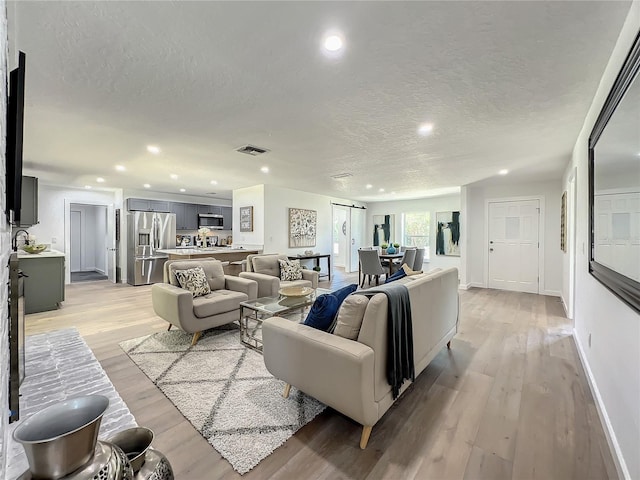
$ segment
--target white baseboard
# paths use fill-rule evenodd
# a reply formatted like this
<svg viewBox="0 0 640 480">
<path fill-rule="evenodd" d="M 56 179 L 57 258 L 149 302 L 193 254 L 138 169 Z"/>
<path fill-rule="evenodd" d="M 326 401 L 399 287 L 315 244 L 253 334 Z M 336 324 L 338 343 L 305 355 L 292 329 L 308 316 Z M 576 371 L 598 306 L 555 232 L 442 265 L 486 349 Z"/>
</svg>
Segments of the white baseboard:
<svg viewBox="0 0 640 480">
<path fill-rule="evenodd" d="M 566 317 L 569 318 L 568 306 L 563 295 L 560 296 L 561 300 L 561 301 L 565 314 Z"/>
<path fill-rule="evenodd" d="M 581 363 L 585 371 L 591 391 L 595 400 L 596 405 L 599 416 L 605 435 L 619 478 L 627 480 L 631 480 L 631 477 L 623 457 L 621 450 L 598 388 L 587 360 L 584 351 L 580 342 L 575 327 L 573 330 L 573 336 Z"/>
<path fill-rule="evenodd" d="M 461 284 L 463 283 L 459 284 L 459 289 L 462 290 L 468 290 L 469 286 L 468 282 L 467 284 Z"/>
<path fill-rule="evenodd" d="M 469 288 L 475 287 L 476 288 L 487 288 L 485 284 L 481 282 L 469 282 L 468 285 Z"/>
<path fill-rule="evenodd" d="M 95 268 L 94 270 L 99 273 L 103 275 L 106 275 L 106 271 L 101 269 Z"/>
<path fill-rule="evenodd" d="M 559 297 L 562 297 L 562 293 L 560 291 L 550 290 L 544 290 L 542 293 L 543 295 Z"/>
</svg>

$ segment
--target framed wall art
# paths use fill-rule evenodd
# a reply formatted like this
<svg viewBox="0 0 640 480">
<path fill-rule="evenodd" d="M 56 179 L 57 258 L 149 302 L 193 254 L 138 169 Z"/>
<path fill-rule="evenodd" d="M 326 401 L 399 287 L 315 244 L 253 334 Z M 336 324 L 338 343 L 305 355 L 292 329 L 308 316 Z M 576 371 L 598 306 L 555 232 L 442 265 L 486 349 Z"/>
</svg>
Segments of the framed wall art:
<svg viewBox="0 0 640 480">
<path fill-rule="evenodd" d="M 246 207 L 240 207 L 239 212 L 240 210 L 240 232 L 253 232 L 253 206 L 248 206 Z"/>
<path fill-rule="evenodd" d="M 297 208 L 289 208 L 289 248 L 304 247 L 311 247 L 316 246 L 317 218 L 317 211 Z"/>
</svg>

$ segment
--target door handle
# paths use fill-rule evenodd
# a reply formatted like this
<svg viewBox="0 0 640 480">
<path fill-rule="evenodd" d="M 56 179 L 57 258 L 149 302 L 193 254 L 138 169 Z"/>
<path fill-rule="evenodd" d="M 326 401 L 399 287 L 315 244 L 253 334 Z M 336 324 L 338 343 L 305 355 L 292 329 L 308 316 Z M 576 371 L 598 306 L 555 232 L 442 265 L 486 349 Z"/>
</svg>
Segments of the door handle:
<svg viewBox="0 0 640 480">
<path fill-rule="evenodd" d="M 490 248 L 489 251 L 492 252 L 495 250 L 492 248 Z"/>
<path fill-rule="evenodd" d="M 495 242 L 491 241 L 488 243 L 492 244 Z"/>
</svg>

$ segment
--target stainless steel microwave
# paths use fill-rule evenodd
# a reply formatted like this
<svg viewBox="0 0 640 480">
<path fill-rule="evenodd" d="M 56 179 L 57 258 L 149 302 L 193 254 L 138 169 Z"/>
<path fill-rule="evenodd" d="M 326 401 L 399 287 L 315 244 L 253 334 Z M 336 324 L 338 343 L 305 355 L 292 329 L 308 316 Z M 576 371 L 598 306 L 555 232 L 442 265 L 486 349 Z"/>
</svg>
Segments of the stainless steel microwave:
<svg viewBox="0 0 640 480">
<path fill-rule="evenodd" d="M 198 228 L 205 227 L 209 228 L 213 230 L 222 230 L 224 226 L 223 221 L 223 216 L 219 214 L 198 214 Z"/>
</svg>

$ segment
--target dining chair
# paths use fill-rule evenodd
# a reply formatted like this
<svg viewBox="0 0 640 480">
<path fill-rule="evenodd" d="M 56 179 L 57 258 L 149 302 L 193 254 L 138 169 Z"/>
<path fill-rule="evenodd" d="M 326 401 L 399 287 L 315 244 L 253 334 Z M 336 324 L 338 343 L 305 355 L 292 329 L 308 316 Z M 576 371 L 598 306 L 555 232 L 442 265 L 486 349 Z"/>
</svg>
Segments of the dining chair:
<svg viewBox="0 0 640 480">
<path fill-rule="evenodd" d="M 371 250 L 359 249 L 358 251 L 360 263 L 360 268 L 362 275 L 362 282 L 360 288 L 364 287 L 365 280 L 368 278 L 369 284 L 371 284 L 371 277 L 375 276 L 377 286 L 379 283 L 379 277 L 384 274 L 388 274 L 388 271 L 381 265 L 380 259 L 376 250 Z"/>
<path fill-rule="evenodd" d="M 403 257 L 401 258 L 399 262 L 396 262 L 397 265 L 401 266 L 406 263 L 409 266 L 413 268 L 416 255 L 416 247 L 406 247 L 404 253 Z"/>
<path fill-rule="evenodd" d="M 417 248 L 413 265 L 412 270 L 417 271 L 419 271 L 423 269 L 423 265 L 425 253 L 425 247 L 420 247 L 422 248 Z"/>
</svg>

